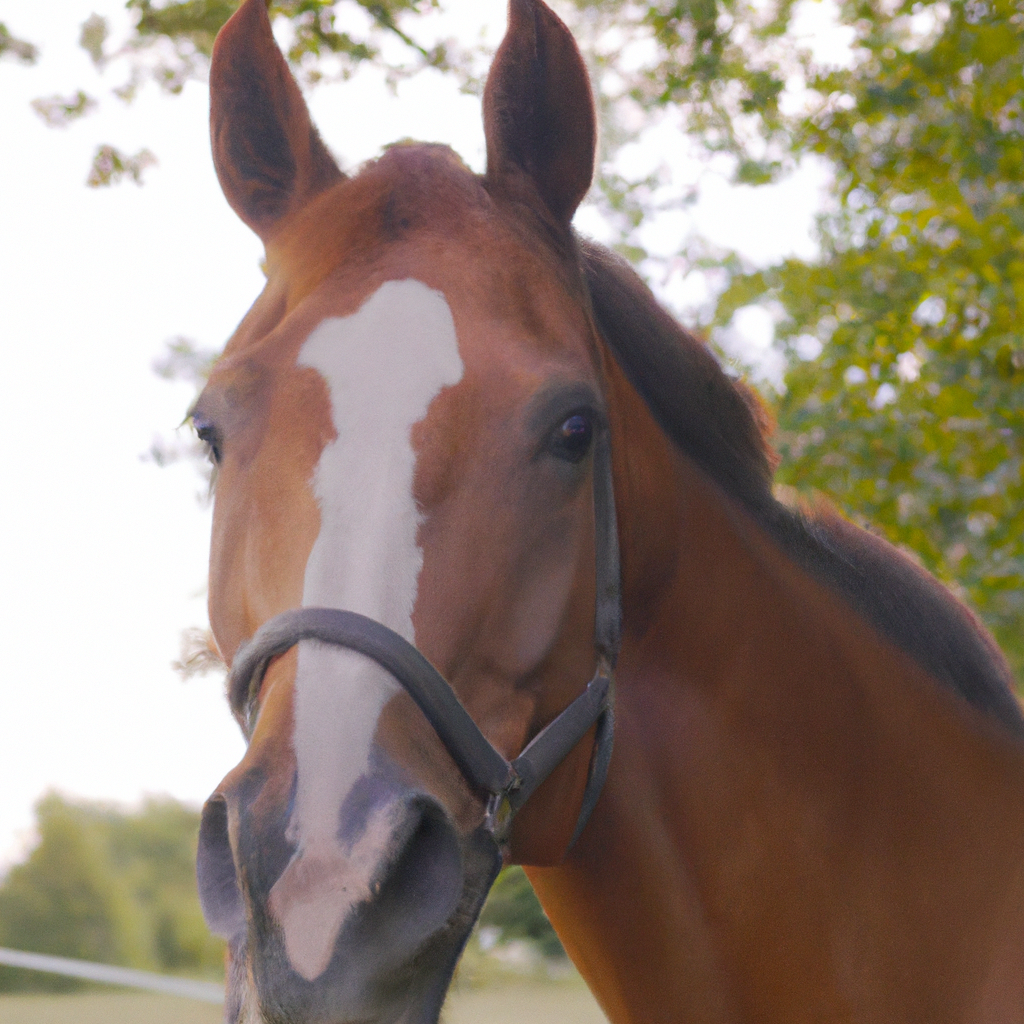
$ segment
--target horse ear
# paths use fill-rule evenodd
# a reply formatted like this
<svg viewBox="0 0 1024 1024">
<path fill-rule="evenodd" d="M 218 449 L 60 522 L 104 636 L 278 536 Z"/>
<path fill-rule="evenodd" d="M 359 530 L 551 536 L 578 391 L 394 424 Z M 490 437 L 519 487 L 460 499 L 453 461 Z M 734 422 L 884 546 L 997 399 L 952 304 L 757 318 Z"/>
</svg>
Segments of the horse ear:
<svg viewBox="0 0 1024 1024">
<path fill-rule="evenodd" d="M 484 94 L 484 121 L 487 151 L 487 183 L 490 188 L 513 193 L 519 191 L 524 174 L 551 213 L 566 226 L 592 183 L 597 127 L 594 104 L 585 64 L 568 28 L 541 0 L 510 0 L 508 29 L 491 68 Z"/>
<path fill-rule="evenodd" d="M 214 163 L 224 193 L 233 210 L 266 242 L 282 218 L 343 177 L 313 125 L 301 94 L 274 39 L 265 0 L 246 0 L 219 32 L 213 51 L 210 74 L 211 106 L 211 135 Z"/>
</svg>

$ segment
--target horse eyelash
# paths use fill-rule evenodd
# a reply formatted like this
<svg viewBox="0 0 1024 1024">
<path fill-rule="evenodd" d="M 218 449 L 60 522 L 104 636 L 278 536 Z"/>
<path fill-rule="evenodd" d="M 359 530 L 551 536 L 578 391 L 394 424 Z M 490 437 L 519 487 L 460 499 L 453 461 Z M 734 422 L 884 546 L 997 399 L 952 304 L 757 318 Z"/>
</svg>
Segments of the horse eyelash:
<svg viewBox="0 0 1024 1024">
<path fill-rule="evenodd" d="M 215 471 L 221 460 L 222 454 L 221 440 L 218 432 L 214 424 L 208 420 L 192 417 L 191 422 L 194 431 L 199 439 L 205 446 Z"/>
</svg>

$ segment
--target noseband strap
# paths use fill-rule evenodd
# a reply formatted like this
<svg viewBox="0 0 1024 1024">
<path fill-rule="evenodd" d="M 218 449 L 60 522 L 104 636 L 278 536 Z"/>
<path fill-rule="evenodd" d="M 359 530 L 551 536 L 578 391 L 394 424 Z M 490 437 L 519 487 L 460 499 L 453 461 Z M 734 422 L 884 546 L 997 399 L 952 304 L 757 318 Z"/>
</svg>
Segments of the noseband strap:
<svg viewBox="0 0 1024 1024">
<path fill-rule="evenodd" d="M 351 649 L 377 662 L 405 689 L 423 713 L 470 785 L 489 795 L 485 825 L 500 847 L 506 843 L 513 815 L 596 723 L 596 734 L 586 788 L 570 847 L 582 832 L 603 787 L 611 756 L 614 728 L 614 668 L 621 636 L 620 568 L 609 450 L 604 430 L 599 434 L 594 450 L 594 483 L 596 578 L 595 639 L 599 666 L 585 690 L 531 740 L 519 756 L 509 762 L 484 736 L 445 679 L 415 646 L 389 627 L 356 612 L 322 607 L 295 608 L 267 621 L 237 653 L 231 669 L 228 692 L 255 694 L 270 661 L 305 639 Z"/>
</svg>

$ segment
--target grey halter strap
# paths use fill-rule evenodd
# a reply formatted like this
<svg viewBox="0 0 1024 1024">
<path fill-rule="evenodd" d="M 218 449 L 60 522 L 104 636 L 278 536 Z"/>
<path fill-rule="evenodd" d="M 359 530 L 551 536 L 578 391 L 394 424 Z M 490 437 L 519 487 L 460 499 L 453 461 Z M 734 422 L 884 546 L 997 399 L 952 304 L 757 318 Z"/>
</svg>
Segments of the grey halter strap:
<svg viewBox="0 0 1024 1024">
<path fill-rule="evenodd" d="M 585 690 L 531 740 L 521 754 L 510 762 L 486 739 L 457 697 L 452 687 L 416 647 L 384 624 L 352 611 L 315 607 L 292 609 L 266 622 L 236 654 L 229 679 L 229 694 L 255 694 L 270 661 L 304 639 L 345 647 L 369 657 L 390 673 L 419 706 L 469 784 L 489 795 L 485 827 L 500 847 L 505 844 L 513 815 L 596 723 L 596 733 L 586 788 L 570 845 L 574 844 L 590 817 L 606 778 L 612 750 L 614 726 L 614 670 L 621 638 L 621 607 L 619 551 L 607 430 L 602 428 L 595 442 L 593 474 L 594 489 L 596 573 L 595 644 L 598 656 L 597 670 Z"/>
</svg>

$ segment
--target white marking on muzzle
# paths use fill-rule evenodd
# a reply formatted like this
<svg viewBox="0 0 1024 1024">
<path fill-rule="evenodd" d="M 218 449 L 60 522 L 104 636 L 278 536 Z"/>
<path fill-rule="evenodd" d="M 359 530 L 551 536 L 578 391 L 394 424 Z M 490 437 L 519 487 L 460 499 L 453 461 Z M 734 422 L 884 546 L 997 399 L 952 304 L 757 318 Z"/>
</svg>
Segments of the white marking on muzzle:
<svg viewBox="0 0 1024 1024">
<path fill-rule="evenodd" d="M 297 363 L 316 369 L 328 383 L 336 439 L 324 448 L 312 482 L 321 513 L 320 531 L 307 562 L 302 605 L 351 609 L 380 621 L 413 643 L 412 616 L 423 558 L 416 539 L 420 518 L 413 493 L 415 462 L 410 433 L 443 388 L 458 383 L 463 371 L 453 320 L 444 296 L 415 280 L 386 282 L 353 316 L 323 320 L 304 343 Z M 286 950 L 293 968 L 309 981 L 320 975 L 329 963 L 341 928 L 352 908 L 370 898 L 380 861 L 391 854 L 394 806 L 375 807 L 360 834 L 343 843 L 339 838 L 340 808 L 353 786 L 368 769 L 371 746 L 381 710 L 398 686 L 376 663 L 354 653 L 312 642 L 300 643 L 294 698 L 294 748 L 297 766 L 297 792 L 287 837 L 297 846 L 296 854 L 271 891 L 270 906 L 284 933 Z"/>
</svg>

